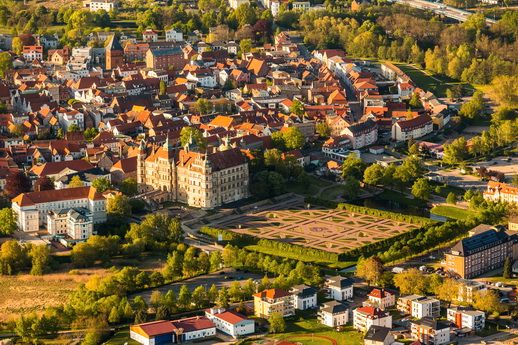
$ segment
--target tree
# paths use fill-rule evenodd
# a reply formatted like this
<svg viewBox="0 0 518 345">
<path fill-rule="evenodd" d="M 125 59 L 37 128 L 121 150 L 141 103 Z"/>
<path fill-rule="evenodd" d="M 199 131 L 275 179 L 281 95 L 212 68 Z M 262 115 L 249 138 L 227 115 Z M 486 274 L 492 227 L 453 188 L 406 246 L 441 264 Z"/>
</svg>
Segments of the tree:
<svg viewBox="0 0 518 345">
<path fill-rule="evenodd" d="M 483 93 L 477 90 L 473 95 L 470 101 L 463 104 L 460 109 L 459 114 L 460 115 L 469 119 L 473 119 L 481 115 L 484 109 Z"/>
<path fill-rule="evenodd" d="M 97 128 L 93 127 L 89 128 L 87 128 L 83 133 L 84 138 L 89 141 L 93 140 L 98 134 L 98 132 Z"/>
<path fill-rule="evenodd" d="M 89 267 L 93 266 L 97 258 L 97 253 L 95 248 L 89 244 L 85 242 L 79 243 L 74 246 L 71 253 L 71 258 L 72 262 L 75 267 L 81 267 L 79 268 Z"/>
<path fill-rule="evenodd" d="M 456 139 L 451 143 L 444 145 L 444 151 L 443 162 L 452 165 L 457 164 L 463 161 L 467 158 L 468 154 L 467 143 L 465 137 L 460 137 Z"/>
<path fill-rule="evenodd" d="M 10 208 L 4 208 L 0 210 L 0 236 L 5 236 L 14 233 L 18 228 L 15 215 L 12 209 Z"/>
<path fill-rule="evenodd" d="M 460 285 L 455 279 L 447 278 L 438 286 L 434 292 L 440 300 L 445 301 L 451 303 L 457 300 L 459 292 Z"/>
<path fill-rule="evenodd" d="M 304 104 L 299 100 L 298 99 L 294 99 L 292 104 L 290 107 L 290 112 L 296 115 L 300 118 L 303 117 L 303 116 L 305 112 Z"/>
<path fill-rule="evenodd" d="M 430 196 L 431 191 L 431 187 L 427 178 L 421 178 L 417 180 L 416 180 L 412 186 L 411 192 L 414 197 L 424 200 L 428 200 Z"/>
<path fill-rule="evenodd" d="M 418 157 L 410 156 L 405 159 L 401 165 L 397 167 L 394 173 L 394 178 L 400 181 L 404 184 L 408 184 L 409 182 L 413 181 L 419 177 L 424 173 L 422 168 L 421 161 Z"/>
<path fill-rule="evenodd" d="M 159 94 L 162 95 L 166 95 L 167 91 L 167 85 L 165 81 L 161 80 L 160 79 L 159 88 Z"/>
<path fill-rule="evenodd" d="M 503 278 L 506 279 L 510 279 L 512 276 L 512 262 L 510 258 L 511 257 L 506 257 L 505 262 L 504 260 L 503 274 Z"/>
<path fill-rule="evenodd" d="M 371 285 L 374 284 L 375 286 L 380 279 L 383 272 L 383 265 L 380 259 L 375 256 L 373 256 L 366 259 L 360 258 L 357 263 L 356 276 L 365 280 Z"/>
<path fill-rule="evenodd" d="M 50 248 L 45 245 L 33 245 L 30 250 L 29 253 L 32 263 L 30 274 L 33 275 L 42 275 L 50 270 L 49 264 L 50 266 Z"/>
<path fill-rule="evenodd" d="M 413 109 L 418 109 L 422 108 L 422 104 L 418 93 L 416 92 L 414 92 L 411 97 L 409 101 L 409 106 Z"/>
<path fill-rule="evenodd" d="M 211 113 L 213 109 L 212 103 L 206 99 L 202 98 L 200 98 L 194 103 L 194 107 L 195 111 L 203 115 Z"/>
<path fill-rule="evenodd" d="M 135 179 L 131 178 L 125 178 L 119 185 L 119 191 L 123 193 L 124 195 L 128 196 L 132 196 L 137 194 L 138 190 L 137 182 Z"/>
<path fill-rule="evenodd" d="M 111 188 L 111 182 L 107 178 L 101 177 L 96 179 L 92 182 L 92 186 L 99 192 L 102 193 Z"/>
<path fill-rule="evenodd" d="M 249 38 L 245 38 L 247 39 L 242 39 L 239 44 L 241 53 L 247 53 L 251 51 L 253 46 L 252 44 L 252 40 Z"/>
<path fill-rule="evenodd" d="M 220 251 L 215 251 L 211 252 L 209 257 L 210 265 L 210 271 L 215 271 L 221 269 L 223 264 L 222 256 Z"/>
<path fill-rule="evenodd" d="M 181 308 L 186 309 L 190 306 L 191 302 L 191 295 L 189 290 L 187 286 L 183 284 L 180 288 L 178 296 L 178 303 Z"/>
<path fill-rule="evenodd" d="M 492 290 L 484 290 L 478 291 L 473 295 L 473 307 L 477 309 L 485 312 L 498 314 L 504 311 L 505 309 L 504 305 L 500 301 L 499 295 L 496 291 Z"/>
<path fill-rule="evenodd" d="M 7 52 L 3 52 L 1 53 L 0 54 L 0 77 L 5 79 L 7 71 L 11 70 L 13 67 L 11 55 Z"/>
<path fill-rule="evenodd" d="M 22 247 L 16 240 L 9 240 L 0 245 L 0 274 L 11 275 L 15 274 L 25 269 L 29 266 L 29 259 L 26 248 Z"/>
<path fill-rule="evenodd" d="M 358 195 L 360 191 L 360 183 L 357 179 L 352 176 L 347 176 L 344 180 L 344 186 L 343 188 L 344 192 L 343 196 L 348 200 L 354 200 Z"/>
<path fill-rule="evenodd" d="M 206 145 L 206 141 L 202 133 L 198 128 L 190 127 L 183 127 L 180 133 L 180 141 L 182 146 L 184 147 L 191 144 L 195 145 L 202 151 L 205 149 Z"/>
<path fill-rule="evenodd" d="M 285 183 L 284 179 L 282 175 L 274 171 L 261 171 L 253 176 L 250 188 L 251 193 L 258 197 L 262 199 L 279 195 L 283 193 L 285 188 Z"/>
<path fill-rule="evenodd" d="M 68 133 L 79 132 L 80 130 L 79 126 L 75 124 L 73 124 L 69 126 L 67 130 Z"/>
<path fill-rule="evenodd" d="M 362 176 L 362 172 L 363 166 L 362 160 L 354 153 L 350 153 L 347 157 L 342 164 L 342 177 L 345 178 L 349 176 L 351 176 L 359 180 Z"/>
<path fill-rule="evenodd" d="M 17 170 L 13 170 L 7 175 L 4 190 L 5 195 L 10 199 L 14 198 L 21 193 L 29 192 L 31 189 L 31 183 L 27 176 L 21 171 Z"/>
<path fill-rule="evenodd" d="M 116 195 L 108 199 L 106 208 L 108 215 L 119 217 L 127 217 L 131 216 L 131 207 L 128 196 L 122 195 Z"/>
<path fill-rule="evenodd" d="M 290 127 L 283 131 L 282 130 L 284 141 L 284 143 L 287 150 L 292 150 L 301 149 L 305 142 L 305 140 L 304 136 L 298 127 Z"/>
<path fill-rule="evenodd" d="M 363 176 L 363 180 L 366 184 L 375 185 L 382 183 L 384 175 L 384 171 L 385 169 L 379 164 L 373 164 L 371 165 L 365 169 Z"/>
<path fill-rule="evenodd" d="M 331 133 L 331 129 L 327 123 L 325 122 L 319 122 L 318 124 L 317 122 L 315 129 L 317 134 L 322 138 L 326 138 L 330 137 Z"/>
<path fill-rule="evenodd" d="M 505 105 L 510 105 L 518 99 L 518 76 L 514 75 L 501 75 L 495 77 L 491 83 L 491 90 L 496 99 L 500 104 Z"/>
<path fill-rule="evenodd" d="M 70 180 L 70 181 L 68 184 L 67 188 L 74 188 L 83 187 L 84 185 L 84 184 L 79 175 L 74 175 Z"/>
<path fill-rule="evenodd" d="M 451 192 L 449 193 L 448 194 L 446 200 L 447 203 L 450 204 L 455 205 L 457 201 L 457 197 L 455 193 Z"/>
<path fill-rule="evenodd" d="M 19 55 L 22 53 L 23 49 L 23 45 L 24 45 L 20 37 L 14 37 L 12 40 L 12 51 Z"/>
<path fill-rule="evenodd" d="M 270 333 L 281 333 L 285 331 L 286 327 L 285 321 L 283 317 L 283 315 L 278 312 L 274 312 L 270 314 L 268 321 L 270 325 L 270 330 L 269 328 Z"/>
<path fill-rule="evenodd" d="M 37 191 L 54 190 L 54 184 L 52 180 L 47 176 L 40 176 L 36 181 L 34 186 L 34 190 Z"/>
<path fill-rule="evenodd" d="M 412 268 L 405 271 L 394 276 L 394 284 L 399 290 L 401 294 L 425 294 L 427 290 L 427 281 L 425 275 L 415 268 Z"/>
<path fill-rule="evenodd" d="M 216 303 L 219 307 L 224 308 L 228 308 L 229 306 L 229 302 L 228 289 L 225 287 L 224 287 L 219 290 Z"/>
</svg>

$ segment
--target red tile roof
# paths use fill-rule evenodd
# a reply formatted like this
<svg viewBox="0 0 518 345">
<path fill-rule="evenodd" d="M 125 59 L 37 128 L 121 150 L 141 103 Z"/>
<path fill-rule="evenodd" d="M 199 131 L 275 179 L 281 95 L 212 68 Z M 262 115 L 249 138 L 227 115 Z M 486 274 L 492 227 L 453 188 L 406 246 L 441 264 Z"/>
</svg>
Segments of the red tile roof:
<svg viewBox="0 0 518 345">
<path fill-rule="evenodd" d="M 30 171 L 35 174 L 39 176 L 43 176 L 57 174 L 65 169 L 69 169 L 78 172 L 80 172 L 94 168 L 94 166 L 88 162 L 84 160 L 74 160 L 70 161 L 56 162 L 51 162 L 40 165 L 33 166 Z"/>
<path fill-rule="evenodd" d="M 176 327 L 170 322 L 172 321 L 158 320 L 160 321 L 155 321 L 147 323 L 136 325 L 132 327 L 138 327 L 150 337 L 154 337 L 155 336 L 169 333 L 173 333 L 176 329 Z"/>
<path fill-rule="evenodd" d="M 80 187 L 76 188 L 69 188 L 57 190 L 49 190 L 36 192 L 22 193 L 12 199 L 12 202 L 17 204 L 22 207 L 43 203 L 58 201 L 81 199 L 100 200 L 104 199 L 103 195 L 97 191 L 94 187 Z"/>
<path fill-rule="evenodd" d="M 254 294 L 254 297 L 274 299 L 285 297 L 291 295 L 289 293 L 283 290 L 279 289 L 268 289 Z"/>
<path fill-rule="evenodd" d="M 246 317 L 238 313 L 231 311 L 223 311 L 225 312 L 213 314 L 216 316 L 216 317 L 229 323 L 233 325 L 248 319 Z"/>
<path fill-rule="evenodd" d="M 179 329 L 179 328 L 183 329 L 183 333 L 206 329 L 213 328 L 215 327 L 214 323 L 206 317 L 193 317 L 189 318 L 171 321 L 172 325 L 176 328 Z"/>
</svg>

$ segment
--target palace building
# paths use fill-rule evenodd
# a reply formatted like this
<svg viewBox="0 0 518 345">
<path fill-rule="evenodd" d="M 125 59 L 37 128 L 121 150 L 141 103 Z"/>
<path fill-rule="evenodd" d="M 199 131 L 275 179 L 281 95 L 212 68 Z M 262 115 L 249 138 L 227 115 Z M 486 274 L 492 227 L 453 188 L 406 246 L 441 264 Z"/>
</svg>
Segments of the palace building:
<svg viewBox="0 0 518 345">
<path fill-rule="evenodd" d="M 248 190 L 249 176 L 248 165 L 245 157 L 238 148 L 231 147 L 227 142 L 212 152 L 200 152 L 190 144 L 181 149 L 175 148 L 166 140 L 165 144 L 158 148 L 151 148 L 150 152 L 143 141 L 141 143 L 137 160 L 137 177 L 139 192 L 143 193 L 155 191 L 160 191 L 157 196 L 158 201 L 175 201 L 185 203 L 191 206 L 208 209 L 216 207 L 248 197 Z"/>
</svg>

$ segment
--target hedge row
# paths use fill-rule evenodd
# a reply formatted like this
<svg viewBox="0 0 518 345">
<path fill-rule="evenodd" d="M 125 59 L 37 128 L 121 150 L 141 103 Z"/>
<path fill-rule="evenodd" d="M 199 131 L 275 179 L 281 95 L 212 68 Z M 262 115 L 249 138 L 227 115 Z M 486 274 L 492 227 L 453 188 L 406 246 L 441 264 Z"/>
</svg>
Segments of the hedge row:
<svg viewBox="0 0 518 345">
<path fill-rule="evenodd" d="M 200 228 L 199 232 L 203 234 L 207 235 L 215 239 L 217 239 L 220 234 L 223 241 L 241 247 L 248 245 L 253 245 L 258 243 L 259 238 L 250 235 L 237 233 L 232 231 L 205 226 Z"/>
<path fill-rule="evenodd" d="M 307 197 L 305 200 L 306 203 L 319 205 L 330 208 L 336 208 L 342 210 L 346 210 L 351 212 L 363 214 L 377 217 L 382 218 L 386 218 L 391 219 L 397 221 L 409 223 L 422 226 L 435 224 L 436 222 L 428 218 L 413 215 L 409 215 L 403 214 L 382 210 L 365 207 L 351 204 L 343 203 L 339 203 L 327 200 L 311 197 Z"/>
</svg>

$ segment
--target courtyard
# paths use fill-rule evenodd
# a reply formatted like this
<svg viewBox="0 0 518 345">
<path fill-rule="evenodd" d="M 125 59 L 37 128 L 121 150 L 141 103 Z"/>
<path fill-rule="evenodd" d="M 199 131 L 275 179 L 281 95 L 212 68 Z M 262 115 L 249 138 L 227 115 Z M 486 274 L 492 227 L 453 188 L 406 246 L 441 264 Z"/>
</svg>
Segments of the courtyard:
<svg viewBox="0 0 518 345">
<path fill-rule="evenodd" d="M 330 209 L 312 205 L 305 205 L 303 197 L 291 193 L 289 198 L 256 206 L 244 211 L 231 214 L 212 220 L 208 226 L 263 238 L 281 241 L 335 253 L 340 253 L 403 233 L 415 228 L 416 226 L 411 224 L 352 212 L 344 210 Z"/>
</svg>

